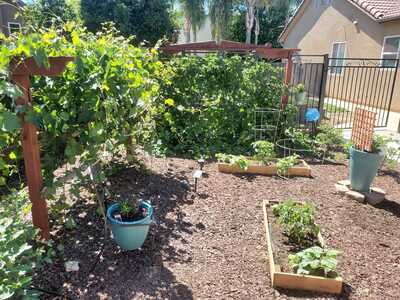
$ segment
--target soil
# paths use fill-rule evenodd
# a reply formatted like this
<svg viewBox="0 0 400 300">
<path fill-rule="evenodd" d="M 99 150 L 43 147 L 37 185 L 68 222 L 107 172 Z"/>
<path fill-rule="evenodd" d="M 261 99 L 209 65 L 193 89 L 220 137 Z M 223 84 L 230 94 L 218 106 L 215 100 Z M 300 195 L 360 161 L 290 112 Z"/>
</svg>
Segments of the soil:
<svg viewBox="0 0 400 300">
<path fill-rule="evenodd" d="M 132 168 L 123 170 L 111 180 L 109 187 L 112 193 L 132 192 L 153 203 L 156 220 L 142 249 L 129 252 L 121 251 L 109 235 L 103 237 L 103 221 L 96 212 L 95 200 L 88 196 L 75 201 L 71 212 L 77 223 L 77 228 L 72 231 L 61 230 L 56 234 L 55 247 L 63 244 L 64 250 L 59 250 L 53 264 L 44 268 L 34 279 L 35 286 L 64 295 L 66 299 L 358 299 L 363 300 L 400 299 L 400 185 L 399 172 L 383 173 L 376 180 L 375 185 L 387 191 L 388 199 L 376 207 L 360 203 L 335 193 L 334 183 L 348 177 L 348 167 L 344 165 L 311 165 L 314 178 L 292 178 L 287 180 L 276 177 L 235 175 L 218 173 L 215 162 L 206 164 L 203 176 L 194 192 L 193 172 L 197 167 L 196 161 L 176 158 L 152 159 L 145 156 L 146 172 Z M 263 199 L 282 201 L 289 198 L 301 201 L 311 201 L 318 209 L 317 222 L 320 226 L 327 246 L 342 251 L 338 268 L 346 284 L 340 297 L 296 291 L 275 290 L 271 287 L 262 206 Z M 81 269 L 77 272 L 66 273 L 64 263 L 71 260 L 79 261 Z"/>
</svg>

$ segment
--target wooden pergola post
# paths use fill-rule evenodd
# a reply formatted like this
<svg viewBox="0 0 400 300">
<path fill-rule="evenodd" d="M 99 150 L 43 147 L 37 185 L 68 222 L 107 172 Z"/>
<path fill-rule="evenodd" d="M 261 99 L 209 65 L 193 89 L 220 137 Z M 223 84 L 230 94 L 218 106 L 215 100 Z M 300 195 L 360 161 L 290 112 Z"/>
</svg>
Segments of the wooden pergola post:
<svg viewBox="0 0 400 300">
<path fill-rule="evenodd" d="M 34 226 L 40 229 L 41 238 L 48 239 L 50 236 L 50 231 L 48 217 L 48 211 L 46 201 L 42 195 L 43 181 L 41 173 L 40 150 L 38 140 L 37 129 L 35 125 L 25 121 L 25 117 L 22 115 L 22 142 L 25 170 L 28 186 L 30 200 L 32 204 L 32 219 Z M 73 60 L 73 58 L 67 57 L 58 57 L 54 58 L 49 58 L 50 67 L 46 68 L 38 65 L 31 57 L 21 61 L 17 60 L 13 60 L 10 65 L 11 78 L 14 83 L 23 91 L 23 95 L 17 100 L 17 105 L 24 106 L 31 110 L 32 102 L 30 90 L 31 84 L 30 77 L 34 75 L 56 76 L 61 73 L 65 69 L 66 63 Z"/>
<path fill-rule="evenodd" d="M 289 86 L 291 84 L 293 68 L 293 57 L 292 53 L 289 53 L 287 58 L 287 62 L 286 66 L 285 71 L 284 83 Z M 290 96 L 286 95 L 282 97 L 281 106 L 282 109 L 285 108 L 288 103 L 289 97 Z"/>
</svg>

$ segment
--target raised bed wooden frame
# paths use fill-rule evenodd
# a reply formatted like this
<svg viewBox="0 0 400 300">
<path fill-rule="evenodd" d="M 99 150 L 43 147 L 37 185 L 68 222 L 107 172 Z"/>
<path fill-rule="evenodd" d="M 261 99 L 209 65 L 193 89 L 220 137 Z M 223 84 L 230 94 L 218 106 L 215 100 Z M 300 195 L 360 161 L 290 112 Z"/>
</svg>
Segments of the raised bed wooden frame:
<svg viewBox="0 0 400 300">
<path fill-rule="evenodd" d="M 335 294 L 341 294 L 343 283 L 342 277 L 332 278 L 319 277 L 317 276 L 302 275 L 291 273 L 286 273 L 281 271 L 281 267 L 277 264 L 275 264 L 274 257 L 274 252 L 270 224 L 268 218 L 267 208 L 272 203 L 268 201 L 263 201 L 263 205 L 264 219 L 267 243 L 271 278 L 271 283 L 274 288 L 280 288 L 302 290 Z M 322 247 L 324 247 L 325 243 L 320 233 L 318 239 Z"/>
<path fill-rule="evenodd" d="M 277 174 L 277 167 L 274 165 L 251 165 L 245 170 L 241 169 L 239 166 L 226 163 L 217 163 L 218 171 L 223 173 L 238 174 L 248 174 L 267 175 L 272 176 Z M 296 166 L 288 169 L 288 176 L 307 177 L 311 177 L 311 167 L 303 160 L 301 160 L 300 163 L 301 166 Z"/>
</svg>

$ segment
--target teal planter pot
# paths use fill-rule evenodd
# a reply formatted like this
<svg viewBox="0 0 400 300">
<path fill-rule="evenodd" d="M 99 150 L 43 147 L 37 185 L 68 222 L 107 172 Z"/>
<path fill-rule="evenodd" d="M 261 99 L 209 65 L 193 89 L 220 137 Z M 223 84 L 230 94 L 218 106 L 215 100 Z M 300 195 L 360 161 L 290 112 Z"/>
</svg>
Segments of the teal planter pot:
<svg viewBox="0 0 400 300">
<path fill-rule="evenodd" d="M 352 189 L 361 192 L 370 192 L 370 188 L 373 181 L 377 174 L 382 158 L 379 154 L 375 153 L 370 153 L 358 150 L 352 147 L 350 149 L 350 180 Z"/>
<path fill-rule="evenodd" d="M 112 233 L 115 240 L 120 247 L 125 250 L 134 250 L 140 248 L 143 244 L 147 236 L 150 226 L 152 222 L 153 210 L 152 206 L 148 202 L 143 202 L 140 204 L 140 208 L 146 208 L 148 213 L 146 217 L 140 220 L 132 222 L 122 222 L 114 218 L 113 215 L 115 212 L 119 211 L 120 207 L 118 203 L 113 205 L 108 208 L 107 213 L 107 217 L 111 226 Z"/>
</svg>

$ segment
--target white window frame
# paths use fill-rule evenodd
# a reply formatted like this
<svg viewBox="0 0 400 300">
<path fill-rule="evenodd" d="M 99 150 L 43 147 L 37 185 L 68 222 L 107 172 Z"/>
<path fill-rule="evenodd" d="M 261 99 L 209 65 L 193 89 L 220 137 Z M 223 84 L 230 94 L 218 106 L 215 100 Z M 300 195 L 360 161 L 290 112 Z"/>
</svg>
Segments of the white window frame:
<svg viewBox="0 0 400 300">
<path fill-rule="evenodd" d="M 331 50 L 331 55 L 330 55 L 333 60 L 338 57 L 333 57 L 333 53 L 335 44 L 343 44 L 345 45 L 344 48 L 343 62 L 347 55 L 347 43 L 346 41 L 338 42 L 340 41 L 336 41 L 332 43 Z M 335 72 L 333 72 L 333 68 L 331 68 L 329 72 L 331 76 L 332 75 L 337 76 L 342 76 L 342 75 L 344 71 L 344 67 L 343 69 L 344 63 L 342 67 L 333 67 L 336 68 L 340 68 L 340 72 L 339 73 Z"/>
<path fill-rule="evenodd" d="M 383 56 L 386 54 L 394 54 L 394 52 L 384 52 L 384 48 L 386 43 L 386 40 L 390 38 L 399 38 L 400 40 L 400 35 L 394 35 L 390 36 L 385 36 L 383 42 L 381 54 L 381 60 L 382 58 L 381 65 L 383 67 L 384 67 L 383 62 Z M 397 59 L 400 59 L 400 41 L 399 39 L 399 44 L 397 54 Z M 394 67 L 393 69 L 395 69 Z"/>
<path fill-rule="evenodd" d="M 8 30 L 10 35 L 12 34 L 10 25 L 18 25 L 20 32 L 21 30 L 21 23 L 17 22 L 8 22 Z"/>
</svg>

